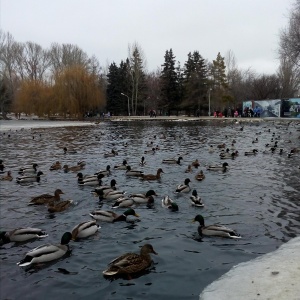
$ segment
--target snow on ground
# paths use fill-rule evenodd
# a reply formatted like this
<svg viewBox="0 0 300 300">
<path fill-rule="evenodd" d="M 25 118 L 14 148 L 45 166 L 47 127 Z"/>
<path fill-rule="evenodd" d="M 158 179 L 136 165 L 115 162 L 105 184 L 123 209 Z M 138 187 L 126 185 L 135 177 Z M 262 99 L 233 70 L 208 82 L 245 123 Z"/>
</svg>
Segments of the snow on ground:
<svg viewBox="0 0 300 300">
<path fill-rule="evenodd" d="M 282 245 L 278 250 L 264 255 L 248 262 L 237 265 L 219 279 L 206 287 L 199 297 L 200 300 L 277 300 L 300 300 L 300 237 L 297 237 Z"/>
</svg>

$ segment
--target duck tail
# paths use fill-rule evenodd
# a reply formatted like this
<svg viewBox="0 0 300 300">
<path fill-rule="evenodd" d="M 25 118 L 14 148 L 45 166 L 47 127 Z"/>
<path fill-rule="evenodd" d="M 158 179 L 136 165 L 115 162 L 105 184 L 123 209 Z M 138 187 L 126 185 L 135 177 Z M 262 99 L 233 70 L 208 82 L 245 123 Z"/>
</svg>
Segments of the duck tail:
<svg viewBox="0 0 300 300">
<path fill-rule="evenodd" d="M 18 266 L 23 267 L 31 265 L 32 259 L 33 258 L 27 255 L 24 259 L 17 263 L 17 265 L 20 265 Z"/>
</svg>

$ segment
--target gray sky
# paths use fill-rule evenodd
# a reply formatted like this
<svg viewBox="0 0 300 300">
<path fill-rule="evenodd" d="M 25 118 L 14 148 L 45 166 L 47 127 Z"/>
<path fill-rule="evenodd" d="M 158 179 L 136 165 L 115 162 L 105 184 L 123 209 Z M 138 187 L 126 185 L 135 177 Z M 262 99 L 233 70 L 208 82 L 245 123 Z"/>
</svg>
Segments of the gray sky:
<svg viewBox="0 0 300 300">
<path fill-rule="evenodd" d="M 89 55 L 95 55 L 103 67 L 114 61 L 117 65 L 128 56 L 128 45 L 137 42 L 143 50 L 147 61 L 148 70 L 152 71 L 164 63 L 164 57 L 166 50 L 172 48 L 177 61 L 183 65 L 187 58 L 187 54 L 196 50 L 206 59 L 210 61 L 216 58 L 218 51 L 223 57 L 230 49 L 234 53 L 238 66 L 243 69 L 250 68 L 259 73 L 270 74 L 276 72 L 278 66 L 277 53 L 280 30 L 288 25 L 288 13 L 294 1 L 290 0 L 0 0 L 1 10 L 0 27 L 5 32 L 10 32 L 17 42 L 32 41 L 47 49 L 54 41 L 60 44 L 67 43 L 76 44 Z"/>
</svg>

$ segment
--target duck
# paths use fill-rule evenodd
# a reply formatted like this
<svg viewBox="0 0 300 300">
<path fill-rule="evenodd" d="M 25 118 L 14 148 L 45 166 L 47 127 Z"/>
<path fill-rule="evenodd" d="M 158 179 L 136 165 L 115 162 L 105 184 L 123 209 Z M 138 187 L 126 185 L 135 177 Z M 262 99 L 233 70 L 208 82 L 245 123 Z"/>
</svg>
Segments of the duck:
<svg viewBox="0 0 300 300">
<path fill-rule="evenodd" d="M 3 160 L 0 159 L 0 172 L 1 174 L 4 173 L 5 165 L 4 167 Z"/>
<path fill-rule="evenodd" d="M 11 171 L 7 171 L 7 174 L 3 176 L 0 177 L 0 180 L 3 181 L 12 181 L 13 179 L 12 174 L 11 176 Z"/>
<path fill-rule="evenodd" d="M 74 149 L 67 149 L 67 147 L 65 147 L 63 148 L 64 154 L 75 154 L 78 152 Z"/>
<path fill-rule="evenodd" d="M 198 194 L 196 190 L 195 189 L 192 191 L 192 195 L 190 197 L 190 203 L 194 206 L 198 207 L 202 207 L 205 205 L 202 202 L 202 200 L 200 196 L 198 196 Z"/>
<path fill-rule="evenodd" d="M 226 152 L 227 153 L 221 153 L 220 156 L 221 159 L 235 159 L 236 155 L 236 153 L 234 152 L 230 153 Z"/>
<path fill-rule="evenodd" d="M 72 234 L 69 232 L 65 232 L 62 237 L 61 240 L 60 244 L 50 244 L 42 245 L 26 253 L 26 257 L 16 264 L 20 266 L 20 267 L 31 266 L 29 265 L 40 263 L 44 263 L 59 259 L 68 253 L 70 253 L 70 249 L 68 245 L 72 238 Z"/>
<path fill-rule="evenodd" d="M 201 170 L 195 175 L 195 179 L 199 181 L 201 181 L 205 179 L 205 176 L 202 170 Z"/>
<path fill-rule="evenodd" d="M 192 165 L 188 165 L 187 170 L 186 168 L 185 173 L 189 173 L 193 172 L 192 167 Z"/>
<path fill-rule="evenodd" d="M 180 165 L 181 164 L 181 160 L 183 160 L 183 157 L 181 156 L 179 156 L 178 159 L 172 158 L 168 159 L 164 159 L 163 158 L 162 163 L 167 164 L 176 164 Z"/>
<path fill-rule="evenodd" d="M 96 194 L 99 196 L 100 195 L 100 191 L 102 191 L 102 195 L 104 195 L 104 194 L 109 192 L 110 191 L 115 191 L 116 189 L 116 185 L 117 183 L 115 179 L 113 179 L 110 181 L 110 185 L 100 185 L 100 186 L 95 188 L 91 193 Z"/>
<path fill-rule="evenodd" d="M 259 152 L 258 151 L 257 149 L 253 149 L 252 151 L 247 151 L 245 152 L 245 156 L 255 155 Z"/>
<path fill-rule="evenodd" d="M 147 204 L 149 200 L 149 197 L 153 196 L 157 196 L 157 195 L 155 191 L 151 189 L 152 190 L 148 190 L 145 194 L 142 193 L 138 193 L 132 194 L 128 197 L 131 199 L 133 199 L 134 202 L 138 204 Z"/>
<path fill-rule="evenodd" d="M 128 176 L 132 176 L 141 177 L 144 172 L 139 170 L 134 170 L 130 168 L 132 167 L 128 166 L 127 165 L 127 169 L 125 175 Z"/>
<path fill-rule="evenodd" d="M 18 174 L 23 175 L 31 174 L 35 174 L 37 171 L 38 164 L 36 163 L 33 164 L 29 166 L 26 166 L 19 168 Z"/>
<path fill-rule="evenodd" d="M 123 197 L 125 193 L 124 191 L 116 190 L 113 190 L 109 191 L 105 192 L 107 193 L 103 193 L 103 199 L 110 200 L 116 200 L 121 197 Z M 101 200 L 101 196 L 99 196 L 99 200 Z"/>
<path fill-rule="evenodd" d="M 124 159 L 121 165 L 115 165 L 114 168 L 116 170 L 126 170 L 127 166 L 127 160 Z"/>
<path fill-rule="evenodd" d="M 141 161 L 139 163 L 140 166 L 145 166 L 146 165 L 145 158 L 146 157 L 142 156 Z"/>
<path fill-rule="evenodd" d="M 124 196 L 117 199 L 116 201 L 112 206 L 112 208 L 128 207 L 137 206 L 135 205 L 139 205 L 142 203 L 136 203 L 133 198 L 128 197 Z M 151 196 L 150 195 L 147 199 L 147 202 L 145 203 L 147 208 L 153 208 L 154 206 L 154 198 Z"/>
<path fill-rule="evenodd" d="M 215 152 L 214 151 L 214 149 L 213 145 L 210 145 L 208 152 L 211 153 Z"/>
<path fill-rule="evenodd" d="M 225 172 L 227 170 L 228 166 L 229 166 L 227 162 L 225 162 L 221 165 L 211 165 L 207 166 L 207 170 L 212 171 L 221 171 Z"/>
<path fill-rule="evenodd" d="M 33 239 L 39 238 L 43 238 L 48 236 L 42 229 L 36 228 L 26 227 L 28 228 L 18 228 L 11 231 L 7 232 L 4 231 L 0 232 L 0 245 L 12 242 L 26 242 Z"/>
<path fill-rule="evenodd" d="M 95 175 L 97 175 L 101 174 L 105 176 L 107 176 L 111 175 L 110 167 L 111 169 L 110 165 L 107 165 L 105 170 L 101 170 L 95 173 Z"/>
<path fill-rule="evenodd" d="M 62 167 L 60 162 L 58 161 L 55 162 L 55 163 L 51 165 L 49 170 L 51 171 L 56 170 L 60 170 Z"/>
<path fill-rule="evenodd" d="M 101 179 L 105 176 L 103 174 L 95 175 L 82 176 L 84 175 L 81 172 L 77 174 L 78 180 L 78 185 L 83 186 L 88 186 L 101 185 L 102 181 Z"/>
<path fill-rule="evenodd" d="M 198 160 L 197 158 L 196 160 L 192 162 L 192 166 L 196 168 L 197 168 L 201 165 L 200 164 Z"/>
<path fill-rule="evenodd" d="M 85 166 L 80 164 L 80 165 L 71 166 L 70 168 L 67 164 L 63 166 L 64 172 L 66 173 L 70 171 L 74 172 L 78 172 L 83 169 L 84 169 Z"/>
<path fill-rule="evenodd" d="M 226 144 L 224 143 L 217 145 L 217 148 L 222 149 L 226 147 Z"/>
<path fill-rule="evenodd" d="M 183 184 L 179 184 L 176 189 L 175 192 L 178 193 L 186 193 L 190 192 L 191 188 L 190 189 L 189 183 L 192 181 L 188 178 L 186 178 Z"/>
<path fill-rule="evenodd" d="M 119 154 L 118 153 L 118 152 L 113 149 L 112 148 L 111 152 L 108 152 L 104 153 L 104 158 L 113 157 Z"/>
<path fill-rule="evenodd" d="M 151 258 L 150 253 L 157 255 L 157 252 L 153 248 L 152 244 L 146 244 L 141 247 L 140 254 L 130 253 L 126 253 L 116 258 L 108 264 L 108 268 L 102 272 L 104 276 L 108 276 L 125 275 L 129 276 L 132 274 L 140 272 L 150 267 L 152 263 L 152 259 Z"/>
<path fill-rule="evenodd" d="M 55 202 L 60 200 L 60 195 L 63 194 L 64 194 L 61 189 L 56 189 L 54 193 L 54 195 L 48 194 L 43 194 L 32 198 L 29 204 L 30 205 L 39 205 L 48 204 L 51 202 Z"/>
<path fill-rule="evenodd" d="M 178 211 L 178 206 L 169 196 L 165 196 L 162 200 L 161 203 L 162 201 L 162 206 L 163 208 L 167 208 L 171 210 L 172 211 Z"/>
<path fill-rule="evenodd" d="M 48 204 L 48 212 L 50 213 L 61 212 L 66 210 L 73 202 L 73 200 L 63 200 L 65 201 L 61 201 L 57 203 L 52 202 Z"/>
<path fill-rule="evenodd" d="M 159 180 L 161 177 L 161 173 L 164 173 L 162 169 L 163 168 L 158 168 L 157 171 L 156 175 L 152 174 L 141 174 L 141 180 Z"/>
<path fill-rule="evenodd" d="M 146 150 L 145 149 L 144 154 L 155 154 L 156 153 L 156 149 L 153 147 L 152 149 Z"/>
<path fill-rule="evenodd" d="M 40 171 L 36 174 L 26 175 L 19 177 L 17 177 L 16 182 L 20 184 L 25 183 L 33 182 L 37 182 L 39 183 L 41 178 L 40 178 L 44 173 L 41 171 Z"/>
<path fill-rule="evenodd" d="M 95 234 L 101 227 L 98 224 L 97 226 L 96 220 L 91 220 L 93 221 L 86 221 L 81 223 L 77 225 L 73 228 L 71 233 L 72 235 L 72 240 L 78 240 L 76 239 L 86 238 L 90 236 Z"/>
<path fill-rule="evenodd" d="M 232 229 L 222 225 L 216 224 L 205 226 L 204 221 L 204 219 L 202 215 L 195 215 L 197 216 L 193 219 L 193 223 L 194 222 L 198 221 L 200 225 L 198 227 L 198 232 L 201 238 L 203 235 L 208 236 L 216 236 L 237 239 L 242 237 L 233 230 Z"/>
<path fill-rule="evenodd" d="M 139 216 L 135 211 L 134 209 L 130 208 L 123 213 L 124 214 L 119 215 L 112 211 L 101 210 L 97 210 L 90 213 L 90 215 L 93 219 L 105 222 L 110 222 L 127 221 L 127 217 L 131 215 L 136 216 L 134 217 L 139 217 Z"/>
</svg>

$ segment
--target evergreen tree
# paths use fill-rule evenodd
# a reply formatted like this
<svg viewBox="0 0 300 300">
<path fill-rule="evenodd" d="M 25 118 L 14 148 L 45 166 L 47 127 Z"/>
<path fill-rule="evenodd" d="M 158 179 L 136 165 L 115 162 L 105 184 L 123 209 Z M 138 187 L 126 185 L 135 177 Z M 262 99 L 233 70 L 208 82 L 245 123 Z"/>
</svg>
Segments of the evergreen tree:
<svg viewBox="0 0 300 300">
<path fill-rule="evenodd" d="M 128 60 L 125 62 L 121 61 L 119 68 L 114 62 L 109 66 L 109 70 L 107 75 L 108 81 L 106 92 L 107 96 L 107 105 L 106 107 L 107 111 L 114 115 L 128 115 L 128 106 L 127 108 L 128 101 L 129 87 L 130 83 L 129 78 L 129 65 Z"/>
<path fill-rule="evenodd" d="M 221 56 L 220 52 L 219 52 L 215 61 L 214 59 L 212 65 L 211 63 L 210 74 L 211 72 L 210 86 L 212 89 L 212 100 L 211 102 L 214 110 L 222 110 L 225 104 L 225 102 L 229 102 L 228 87 L 226 72 L 225 59 Z"/>
<path fill-rule="evenodd" d="M 194 51 L 193 54 L 189 53 L 188 55 L 188 59 L 185 64 L 184 78 L 185 95 L 185 99 L 182 105 L 184 107 L 187 109 L 191 109 L 195 112 L 198 109 L 203 109 L 206 105 L 207 81 L 207 67 L 205 61 L 199 53 L 198 51 Z"/>
<path fill-rule="evenodd" d="M 178 77 L 177 73 L 175 69 L 175 57 L 172 50 L 173 49 L 167 50 L 164 57 L 166 62 L 162 65 L 161 80 L 161 98 L 163 109 L 170 113 L 172 109 L 178 109 L 178 103 L 180 98 L 179 93 L 179 88 Z"/>
</svg>

